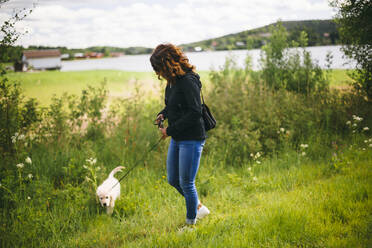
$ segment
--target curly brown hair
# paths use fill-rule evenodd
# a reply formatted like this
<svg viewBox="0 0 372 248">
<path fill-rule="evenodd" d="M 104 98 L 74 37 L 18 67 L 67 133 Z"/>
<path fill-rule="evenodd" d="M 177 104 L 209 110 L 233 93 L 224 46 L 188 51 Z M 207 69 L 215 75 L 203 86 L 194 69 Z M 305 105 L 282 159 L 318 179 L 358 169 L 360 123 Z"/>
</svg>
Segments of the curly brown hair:
<svg viewBox="0 0 372 248">
<path fill-rule="evenodd" d="M 177 76 L 181 76 L 187 73 L 195 70 L 195 66 L 191 65 L 188 59 L 181 49 L 173 44 L 168 43 L 166 44 L 161 44 L 156 47 L 152 53 L 150 60 L 151 64 L 159 79 L 162 77 L 167 80 L 167 84 L 174 84 Z"/>
</svg>

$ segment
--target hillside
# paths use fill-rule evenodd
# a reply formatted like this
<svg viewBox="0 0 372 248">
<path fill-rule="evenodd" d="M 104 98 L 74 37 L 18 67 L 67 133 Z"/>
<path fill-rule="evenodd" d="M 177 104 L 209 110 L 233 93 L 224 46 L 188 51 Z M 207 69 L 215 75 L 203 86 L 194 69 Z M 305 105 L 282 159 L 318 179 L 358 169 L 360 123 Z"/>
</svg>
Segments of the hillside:
<svg viewBox="0 0 372 248">
<path fill-rule="evenodd" d="M 270 34 L 269 30 L 271 26 L 276 26 L 278 23 L 273 23 L 259 28 L 248 30 L 211 39 L 180 45 L 186 51 L 218 50 L 253 49 L 259 48 L 268 42 L 270 38 Z M 331 20 L 308 20 L 304 21 L 286 21 L 282 22 L 283 25 L 287 30 L 289 34 L 289 40 L 297 40 L 302 30 L 306 31 L 308 35 L 308 45 L 310 46 L 331 45 L 340 44 L 338 31 L 335 23 Z M 128 55 L 149 54 L 152 52 L 153 48 L 141 47 L 131 47 L 125 48 L 105 46 L 99 46 L 77 49 L 70 49 L 66 47 L 32 46 L 25 48 L 21 46 L 13 46 L 0 48 L 0 53 L 6 56 L 0 56 L 0 62 L 13 62 L 21 59 L 23 50 L 57 49 L 60 50 L 62 54 L 69 54 L 69 58 L 73 59 L 75 53 L 81 53 L 85 54 L 90 53 L 102 53 L 102 56 L 106 57 L 110 57 L 112 53 L 120 53 Z"/>
<path fill-rule="evenodd" d="M 271 35 L 269 31 L 271 26 L 275 26 L 279 23 L 277 22 L 262 27 L 244 31 L 215 38 L 181 45 L 186 51 L 215 50 L 250 49 L 254 49 L 259 48 L 265 44 L 269 39 Z M 339 36 L 336 24 L 331 20 L 306 20 L 304 21 L 283 21 L 282 24 L 288 30 L 290 40 L 297 40 L 301 31 L 306 31 L 308 35 L 309 40 L 308 42 L 309 46 L 332 45 L 339 44 Z"/>
</svg>

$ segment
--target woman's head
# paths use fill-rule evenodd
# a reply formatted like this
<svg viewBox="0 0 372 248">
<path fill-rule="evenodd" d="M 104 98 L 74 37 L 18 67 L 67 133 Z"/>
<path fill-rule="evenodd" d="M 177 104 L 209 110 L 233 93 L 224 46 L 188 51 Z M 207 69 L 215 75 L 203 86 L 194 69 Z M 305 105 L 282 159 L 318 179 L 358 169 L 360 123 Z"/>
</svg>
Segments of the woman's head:
<svg viewBox="0 0 372 248">
<path fill-rule="evenodd" d="M 185 54 L 182 52 L 180 48 L 172 44 L 159 44 L 154 50 L 150 58 L 151 65 L 156 73 L 160 80 L 160 76 L 166 79 L 168 83 L 173 83 L 176 77 L 184 75 L 187 72 L 194 71 L 195 67 L 189 63 L 189 61 Z"/>
</svg>

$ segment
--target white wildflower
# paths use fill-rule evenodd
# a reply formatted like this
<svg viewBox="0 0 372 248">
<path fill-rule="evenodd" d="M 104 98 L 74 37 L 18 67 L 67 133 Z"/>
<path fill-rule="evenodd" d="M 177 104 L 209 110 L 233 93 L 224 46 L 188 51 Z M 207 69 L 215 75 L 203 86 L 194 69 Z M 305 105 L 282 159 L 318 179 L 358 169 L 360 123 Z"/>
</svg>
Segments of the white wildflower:
<svg viewBox="0 0 372 248">
<path fill-rule="evenodd" d="M 280 134 L 280 131 L 277 131 L 277 134 Z"/>
<path fill-rule="evenodd" d="M 26 198 L 29 200 L 32 198 L 29 196 Z"/>
<path fill-rule="evenodd" d="M 357 124 L 355 123 L 351 126 L 356 127 L 357 127 Z"/>
<path fill-rule="evenodd" d="M 372 138 L 367 141 L 372 142 Z"/>
<path fill-rule="evenodd" d="M 12 143 L 16 143 L 18 135 L 17 131 L 12 137 L 11 135 Z"/>
<path fill-rule="evenodd" d="M 283 132 L 286 130 L 284 128 L 280 128 L 280 131 Z"/>
<path fill-rule="evenodd" d="M 25 135 L 22 134 L 18 136 L 18 140 L 22 140 L 25 139 Z"/>
<path fill-rule="evenodd" d="M 300 147 L 304 149 L 308 148 L 308 144 L 300 144 Z"/>
<path fill-rule="evenodd" d="M 260 151 L 259 153 L 258 151 L 255 156 L 254 154 L 254 159 L 258 159 L 261 155 Z"/>
<path fill-rule="evenodd" d="M 351 121 L 347 121 L 346 124 L 347 125 L 351 125 Z"/>
<path fill-rule="evenodd" d="M 360 117 L 354 115 L 352 116 L 354 120 L 359 122 L 363 120 L 363 119 L 364 118 Z"/>
<path fill-rule="evenodd" d="M 364 140 L 364 143 L 368 143 L 368 140 Z"/>
<path fill-rule="evenodd" d="M 257 177 L 253 177 L 253 181 L 257 181 L 258 180 Z"/>
<path fill-rule="evenodd" d="M 29 173 L 27 177 L 30 179 L 34 178 L 33 177 L 33 176 L 30 172 L 30 175 Z"/>
<path fill-rule="evenodd" d="M 32 161 L 30 157 L 27 157 L 25 160 L 26 163 L 31 164 L 32 164 Z"/>
<path fill-rule="evenodd" d="M 367 149 L 363 148 L 361 149 L 364 151 Z"/>
<path fill-rule="evenodd" d="M 20 163 L 16 165 L 17 168 L 21 168 L 20 169 L 24 167 L 24 164 L 22 163 Z"/>
<path fill-rule="evenodd" d="M 287 129 L 286 134 L 289 135 L 290 133 L 289 129 L 288 131 Z"/>
<path fill-rule="evenodd" d="M 261 162 L 259 161 L 255 161 L 258 163 L 256 164 L 261 164 Z"/>
<path fill-rule="evenodd" d="M 96 158 L 88 158 L 90 159 L 86 159 L 86 163 L 87 162 L 91 165 L 92 165 L 96 164 L 97 160 Z"/>
<path fill-rule="evenodd" d="M 251 171 L 252 168 L 250 167 L 248 167 L 248 171 Z"/>
<path fill-rule="evenodd" d="M 87 169 L 89 168 L 85 165 L 83 165 L 83 168 Z"/>
<path fill-rule="evenodd" d="M 372 143 L 371 144 L 370 142 L 369 147 L 372 147 Z"/>
<path fill-rule="evenodd" d="M 96 169 L 98 171 L 102 168 L 98 166 Z"/>
<path fill-rule="evenodd" d="M 302 152 L 301 155 L 304 156 L 306 155 L 306 152 Z"/>
<path fill-rule="evenodd" d="M 253 153 L 250 153 L 250 156 L 253 157 L 254 156 Z"/>
<path fill-rule="evenodd" d="M 353 130 L 352 133 L 355 133 L 357 131 Z"/>
<path fill-rule="evenodd" d="M 369 129 L 369 127 L 365 127 L 364 126 L 363 131 L 368 131 Z"/>
</svg>

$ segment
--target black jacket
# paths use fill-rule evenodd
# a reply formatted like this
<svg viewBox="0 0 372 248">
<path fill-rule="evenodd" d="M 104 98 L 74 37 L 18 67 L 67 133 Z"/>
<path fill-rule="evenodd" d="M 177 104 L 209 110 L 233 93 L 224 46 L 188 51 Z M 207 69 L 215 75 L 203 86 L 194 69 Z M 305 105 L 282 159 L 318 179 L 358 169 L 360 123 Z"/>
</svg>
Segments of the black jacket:
<svg viewBox="0 0 372 248">
<path fill-rule="evenodd" d="M 171 136 L 175 141 L 186 140 L 203 140 L 206 138 L 206 134 L 203 121 L 200 94 L 201 84 L 199 75 L 192 72 L 188 72 L 183 76 L 178 77 L 175 83 L 166 87 L 165 92 L 165 108 L 158 114 L 163 114 L 164 118 L 168 118 L 168 127 L 166 131 L 168 136 Z"/>
</svg>

